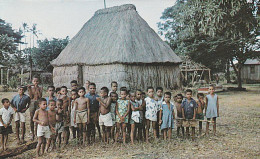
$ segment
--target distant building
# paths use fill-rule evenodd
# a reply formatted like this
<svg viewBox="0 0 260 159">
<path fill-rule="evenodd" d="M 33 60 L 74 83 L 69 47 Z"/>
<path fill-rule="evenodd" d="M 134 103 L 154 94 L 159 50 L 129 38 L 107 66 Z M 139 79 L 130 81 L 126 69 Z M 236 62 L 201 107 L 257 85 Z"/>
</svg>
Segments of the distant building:
<svg viewBox="0 0 260 159">
<path fill-rule="evenodd" d="M 243 82 L 248 83 L 260 83 L 260 59 L 247 59 L 243 66 L 241 71 L 241 75 Z"/>
</svg>

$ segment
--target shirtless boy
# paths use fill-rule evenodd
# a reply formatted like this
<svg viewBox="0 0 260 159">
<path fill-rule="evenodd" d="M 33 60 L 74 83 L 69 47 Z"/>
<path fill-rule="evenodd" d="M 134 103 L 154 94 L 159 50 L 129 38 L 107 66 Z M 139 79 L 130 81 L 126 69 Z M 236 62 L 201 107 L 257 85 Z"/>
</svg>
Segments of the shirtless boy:
<svg viewBox="0 0 260 159">
<path fill-rule="evenodd" d="M 56 125 L 56 115 L 57 111 L 55 109 L 56 105 L 56 101 L 52 99 L 50 101 L 49 99 L 48 109 L 49 107 L 48 113 L 48 117 L 49 121 L 50 129 L 52 133 L 51 138 L 47 140 L 51 140 L 47 142 L 50 143 L 48 146 L 47 144 L 46 151 L 47 153 L 50 146 L 51 143 L 52 145 L 52 150 L 55 149 L 56 145 L 55 147 L 56 133 L 55 127 Z"/>
<path fill-rule="evenodd" d="M 196 119 L 203 120 L 204 120 L 204 116 L 203 112 L 205 105 L 204 98 L 204 94 L 202 93 L 198 93 L 197 98 L 198 98 L 197 105 L 198 106 L 197 110 Z M 201 136 L 202 130 L 202 121 L 199 121 L 199 133 Z"/>
<path fill-rule="evenodd" d="M 85 97 L 85 89 L 84 87 L 80 87 L 78 91 L 79 99 L 78 97 L 75 101 L 75 108 L 74 123 L 77 123 L 78 129 L 79 127 L 79 131 L 80 143 L 81 143 L 83 137 L 83 145 L 85 145 L 86 135 L 86 124 L 88 124 L 90 120 L 89 121 L 90 117 L 89 99 Z"/>
<path fill-rule="evenodd" d="M 111 102 L 111 98 L 107 96 L 109 91 L 107 87 L 103 87 L 101 88 L 100 97 L 100 112 L 99 121 L 99 125 L 102 126 L 103 134 L 103 142 L 109 143 L 109 137 L 111 129 L 112 125 L 113 127 L 113 122 L 111 113 L 110 112 Z M 99 101 L 99 98 L 98 99 Z"/>
<path fill-rule="evenodd" d="M 183 95 L 181 94 L 177 94 L 176 96 L 176 100 L 175 104 L 177 111 L 177 119 L 176 117 L 177 121 L 176 119 L 177 132 L 177 136 L 179 136 L 180 129 L 182 129 L 182 134 L 184 138 L 184 128 L 182 124 L 183 120 L 182 122 L 182 109 L 181 104 L 183 99 Z"/>
<path fill-rule="evenodd" d="M 33 122 L 35 122 L 38 124 L 37 127 L 37 131 L 38 143 L 36 149 L 36 156 L 39 157 L 40 150 L 41 148 L 41 153 L 43 154 L 45 149 L 46 143 L 46 139 L 49 139 L 51 135 L 50 126 L 49 124 L 48 113 L 46 110 L 47 106 L 47 102 L 45 98 L 42 98 L 38 101 L 40 109 L 36 110 L 33 118 Z M 50 143 L 48 141 L 47 146 L 48 147 Z"/>
<path fill-rule="evenodd" d="M 35 126 L 34 125 L 33 119 L 34 115 L 35 112 L 38 107 L 38 105 L 37 101 L 41 98 L 42 98 L 42 91 L 43 91 L 42 87 L 39 86 L 39 78 L 37 77 L 33 77 L 32 81 L 32 85 L 28 85 L 28 91 L 31 101 L 30 108 L 29 106 L 30 114 L 30 126 L 32 134 L 32 140 L 34 140 L 35 134 L 36 130 L 37 132 L 37 127 Z"/>
<path fill-rule="evenodd" d="M 64 123 L 63 118 L 64 114 L 63 107 L 63 100 L 59 99 L 58 99 L 56 103 L 57 108 L 56 123 L 55 128 L 57 141 L 58 143 L 58 148 L 60 148 L 61 142 L 61 136 L 64 130 Z"/>
</svg>

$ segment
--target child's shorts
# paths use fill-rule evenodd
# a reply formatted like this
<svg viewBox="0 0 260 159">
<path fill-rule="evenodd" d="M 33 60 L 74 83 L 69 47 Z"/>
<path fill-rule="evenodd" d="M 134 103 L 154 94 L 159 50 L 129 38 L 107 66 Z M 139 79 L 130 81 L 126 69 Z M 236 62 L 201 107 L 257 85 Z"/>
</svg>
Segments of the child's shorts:
<svg viewBox="0 0 260 159">
<path fill-rule="evenodd" d="M 183 125 L 183 119 L 178 119 L 177 117 L 176 122 L 176 126 L 178 127 L 182 127 Z"/>
<path fill-rule="evenodd" d="M 7 135 L 13 133 L 12 128 L 12 127 L 10 124 L 9 127 L 8 125 L 6 129 L 4 126 L 0 126 L 0 134 L 5 135 Z"/>
<path fill-rule="evenodd" d="M 197 121 L 195 120 L 183 120 L 183 125 L 182 123 L 183 127 L 196 127 L 197 125 Z"/>
<path fill-rule="evenodd" d="M 196 114 L 196 119 L 203 120 L 204 120 L 204 114 L 202 113 L 198 113 L 200 114 Z"/>
<path fill-rule="evenodd" d="M 110 112 L 104 115 L 100 114 L 99 119 L 99 125 L 103 125 L 108 127 L 112 127 L 113 126 L 113 122 L 111 113 Z"/>
<path fill-rule="evenodd" d="M 16 112 L 14 116 L 15 123 L 16 121 L 25 122 L 26 121 L 26 117 L 25 113 L 17 112 Z"/>
<path fill-rule="evenodd" d="M 56 133 L 62 133 L 64 130 L 64 123 L 62 122 L 57 122 L 55 126 Z"/>
<path fill-rule="evenodd" d="M 37 137 L 42 137 L 42 136 L 46 138 L 50 138 L 52 134 L 50 130 L 49 126 L 42 126 L 39 124 L 38 123 L 37 130 Z"/>
<path fill-rule="evenodd" d="M 87 110 L 82 110 L 84 111 L 77 111 L 76 114 L 76 121 L 77 125 L 79 123 L 87 123 Z"/>
</svg>

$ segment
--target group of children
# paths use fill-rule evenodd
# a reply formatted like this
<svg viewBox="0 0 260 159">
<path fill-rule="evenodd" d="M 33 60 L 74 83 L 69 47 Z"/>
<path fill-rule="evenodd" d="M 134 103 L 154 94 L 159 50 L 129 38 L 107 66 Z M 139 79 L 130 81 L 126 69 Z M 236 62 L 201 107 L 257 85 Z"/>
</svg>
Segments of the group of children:
<svg viewBox="0 0 260 159">
<path fill-rule="evenodd" d="M 108 143 L 110 139 L 117 143 L 120 135 L 125 145 L 128 134 L 132 144 L 138 139 L 140 141 L 144 140 L 148 143 L 150 126 L 152 125 L 153 134 L 154 138 L 158 138 L 161 131 L 165 140 L 171 138 L 175 120 L 176 120 L 177 132 L 178 137 L 181 128 L 184 137 L 184 128 L 186 128 L 186 136 L 189 137 L 189 128 L 192 127 L 192 139 L 195 139 L 195 128 L 199 120 L 199 132 L 201 135 L 202 129 L 202 123 L 204 120 L 204 108 L 206 116 L 206 134 L 209 134 L 209 123 L 213 122 L 213 132 L 216 133 L 216 119 L 219 115 L 219 102 L 218 97 L 214 92 L 214 86 L 209 86 L 209 93 L 206 97 L 206 102 L 204 102 L 204 94 L 198 94 L 198 102 L 192 98 L 192 92 L 190 89 L 186 90 L 186 96 L 185 100 L 182 94 L 178 94 L 173 98 L 170 92 L 163 93 L 163 88 L 157 87 L 155 91 L 153 87 L 148 87 L 146 93 L 140 90 L 130 91 L 125 87 L 121 87 L 119 91 L 117 82 L 113 81 L 111 84 L 111 91 L 106 87 L 102 87 L 98 95 L 96 91 L 96 84 L 86 81 L 86 86 L 78 88 L 78 84 L 76 80 L 71 81 L 71 91 L 65 86 L 55 89 L 55 86 L 48 86 L 47 91 L 48 97 L 42 98 L 42 89 L 39 85 L 39 79 L 35 76 L 32 81 L 33 85 L 27 85 L 29 96 L 25 94 L 26 87 L 20 86 L 17 94 L 10 103 L 5 97 L 2 101 L 4 107 L 0 109 L 0 133 L 2 137 L 3 150 L 6 150 L 6 145 L 8 134 L 12 133 L 11 123 L 13 116 L 16 124 L 16 129 L 17 143 L 20 144 L 24 143 L 26 110 L 30 108 L 30 112 L 32 140 L 34 140 L 36 131 L 38 140 L 36 151 L 37 156 L 41 153 L 47 152 L 50 147 L 55 150 L 56 146 L 60 147 L 62 140 L 66 146 L 70 138 L 70 128 L 74 138 L 77 138 L 78 143 L 83 145 L 95 142 L 96 127 L 103 142 Z M 177 115 L 175 119 L 174 107 L 176 107 Z M 20 125 L 21 127 L 21 139 L 20 136 Z M 100 127 L 102 128 L 102 134 L 101 136 Z M 174 98 L 174 102 L 170 101 Z"/>
</svg>

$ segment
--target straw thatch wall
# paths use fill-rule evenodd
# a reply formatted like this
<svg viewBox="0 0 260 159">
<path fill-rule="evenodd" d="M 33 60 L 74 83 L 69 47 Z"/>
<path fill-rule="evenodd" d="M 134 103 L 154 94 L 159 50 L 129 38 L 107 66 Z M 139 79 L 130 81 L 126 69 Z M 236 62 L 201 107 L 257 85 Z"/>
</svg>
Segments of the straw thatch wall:
<svg viewBox="0 0 260 159">
<path fill-rule="evenodd" d="M 70 81 L 77 79 L 79 79 L 79 74 L 80 76 L 79 71 L 80 73 L 79 68 L 76 64 L 75 66 L 66 66 L 58 67 L 54 67 L 53 72 L 53 82 L 55 86 L 56 87 L 65 86 L 70 87 Z"/>
</svg>

